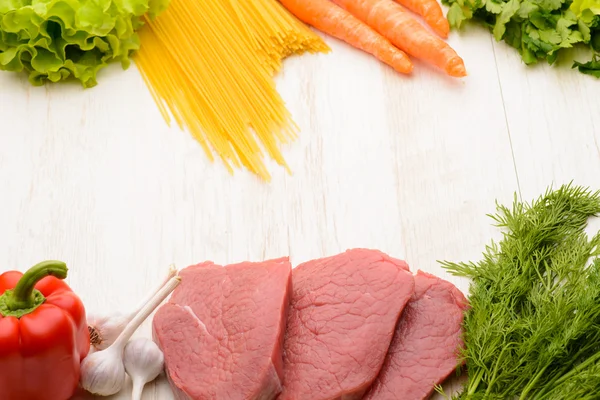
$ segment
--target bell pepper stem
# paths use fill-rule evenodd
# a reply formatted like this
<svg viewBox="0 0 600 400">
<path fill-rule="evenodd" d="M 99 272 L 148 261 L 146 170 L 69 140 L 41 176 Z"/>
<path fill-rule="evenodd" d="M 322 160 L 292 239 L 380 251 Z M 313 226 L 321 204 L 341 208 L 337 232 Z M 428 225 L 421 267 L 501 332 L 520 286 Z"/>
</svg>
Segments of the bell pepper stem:
<svg viewBox="0 0 600 400">
<path fill-rule="evenodd" d="M 35 285 L 42 279 L 48 276 L 53 276 L 59 279 L 66 279 L 68 270 L 66 264 L 59 261 L 50 260 L 38 264 L 29 269 L 20 279 L 11 294 L 6 300 L 6 306 L 10 311 L 27 310 L 39 306 L 40 295 L 34 292 Z"/>
</svg>

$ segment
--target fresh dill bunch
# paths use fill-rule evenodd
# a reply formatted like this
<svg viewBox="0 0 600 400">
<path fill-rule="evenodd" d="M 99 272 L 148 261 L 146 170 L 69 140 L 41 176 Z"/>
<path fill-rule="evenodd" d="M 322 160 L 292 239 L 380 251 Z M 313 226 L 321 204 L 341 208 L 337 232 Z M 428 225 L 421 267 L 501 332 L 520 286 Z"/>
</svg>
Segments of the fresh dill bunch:
<svg viewBox="0 0 600 400">
<path fill-rule="evenodd" d="M 585 232 L 588 219 L 600 213 L 600 193 L 569 184 L 555 191 L 549 190 L 542 196 L 529 204 L 517 201 L 517 195 L 511 208 L 497 204 L 497 214 L 490 216 L 503 231 L 502 239 L 487 246 L 481 261 L 466 263 L 442 262 L 443 267 L 455 275 L 471 278 L 469 305 L 463 325 L 465 344 L 463 356 L 469 376 L 466 386 L 454 399 L 494 399 L 571 400 L 600 399 L 600 258 L 600 233 L 589 239 Z"/>
</svg>

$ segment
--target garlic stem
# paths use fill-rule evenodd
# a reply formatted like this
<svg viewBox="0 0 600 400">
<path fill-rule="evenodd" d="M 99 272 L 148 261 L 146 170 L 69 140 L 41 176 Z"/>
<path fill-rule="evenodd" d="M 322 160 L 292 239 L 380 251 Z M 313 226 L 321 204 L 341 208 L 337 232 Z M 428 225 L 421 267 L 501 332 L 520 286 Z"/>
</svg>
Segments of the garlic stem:
<svg viewBox="0 0 600 400">
<path fill-rule="evenodd" d="M 103 350 L 113 344 L 117 337 L 121 334 L 125 327 L 135 316 L 152 298 L 161 288 L 167 284 L 170 279 L 177 275 L 177 268 L 172 264 L 167 275 L 155 289 L 146 295 L 145 299 L 131 312 L 126 314 L 120 313 L 116 313 L 104 315 L 98 314 L 99 315 L 88 314 L 88 329 L 90 333 L 90 339 L 94 349 Z"/>
<path fill-rule="evenodd" d="M 146 296 L 138 305 L 129 315 L 129 321 L 133 319 L 136 314 L 140 312 L 143 307 L 150 301 L 154 295 L 158 293 L 160 289 L 164 287 L 170 280 L 178 274 L 178 270 L 176 268 L 174 264 L 171 264 L 167 275 L 155 289 L 147 294 Z"/>
<path fill-rule="evenodd" d="M 142 395 L 145 384 L 145 383 L 141 381 L 138 381 L 133 383 L 133 385 L 132 400 L 141 400 Z"/>
<path fill-rule="evenodd" d="M 162 302 L 177 287 L 181 281 L 181 277 L 177 276 L 170 279 L 168 283 L 155 294 L 142 308 L 138 314 L 129 322 L 113 344 L 106 349 L 92 353 L 83 360 L 81 366 L 81 377 L 80 381 L 82 388 L 93 394 L 107 396 L 115 394 L 122 390 L 123 385 L 126 378 L 126 373 L 123 359 L 125 346 L 133 334 L 148 317 Z"/>
<path fill-rule="evenodd" d="M 127 325 L 115 342 L 110 346 L 120 349 L 121 353 L 127 343 L 138 328 L 149 316 L 169 295 L 181 282 L 181 277 L 177 276 L 168 281 L 166 285 L 161 288 L 141 309 Z"/>
</svg>

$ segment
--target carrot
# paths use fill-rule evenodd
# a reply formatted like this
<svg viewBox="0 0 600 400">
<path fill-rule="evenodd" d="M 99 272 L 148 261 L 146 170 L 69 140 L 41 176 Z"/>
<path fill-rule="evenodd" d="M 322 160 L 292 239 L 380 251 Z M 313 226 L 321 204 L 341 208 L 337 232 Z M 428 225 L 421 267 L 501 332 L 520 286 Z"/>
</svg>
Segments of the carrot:
<svg viewBox="0 0 600 400">
<path fill-rule="evenodd" d="M 310 25 L 323 32 L 339 39 L 357 48 L 373 55 L 378 59 L 394 68 L 398 72 L 407 74 L 412 71 L 413 65 L 408 56 L 402 51 L 392 45 L 389 41 L 374 30 L 346 11 L 327 0 L 279 0 L 289 11 L 306 24 Z"/>
<path fill-rule="evenodd" d="M 421 59 L 442 69 L 451 76 L 458 77 L 466 76 L 466 70 L 463 61 L 447 43 L 430 32 L 410 15 L 403 7 L 391 0 L 331 0 L 383 35 L 395 45 L 409 54 Z"/>
<path fill-rule="evenodd" d="M 443 38 L 447 38 L 449 33 L 449 21 L 445 18 L 441 7 L 437 0 L 395 0 L 400 4 L 417 14 L 423 17 L 425 21 L 437 34 Z"/>
</svg>

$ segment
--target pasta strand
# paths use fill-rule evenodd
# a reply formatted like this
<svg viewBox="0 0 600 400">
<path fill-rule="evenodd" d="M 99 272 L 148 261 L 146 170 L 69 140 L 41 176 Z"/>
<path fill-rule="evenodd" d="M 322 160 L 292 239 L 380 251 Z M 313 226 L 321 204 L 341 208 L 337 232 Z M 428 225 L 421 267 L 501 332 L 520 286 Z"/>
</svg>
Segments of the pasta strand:
<svg viewBox="0 0 600 400">
<path fill-rule="evenodd" d="M 186 129 L 200 143 L 212 162 L 216 152 L 231 173 L 242 165 L 268 182 L 271 177 L 264 163 L 265 153 L 290 172 L 278 145 L 295 139 L 299 131 L 276 88 L 273 77 L 281 69 L 284 58 L 294 54 L 328 52 L 329 48 L 320 37 L 292 15 L 277 0 L 172 0 L 167 10 L 153 20 L 146 16 L 145 25 L 139 32 L 142 46 L 134 59 L 164 119 L 170 126 L 173 119 L 181 129 Z"/>
</svg>

